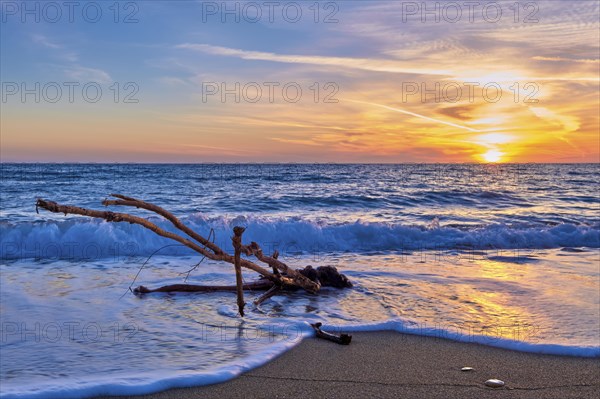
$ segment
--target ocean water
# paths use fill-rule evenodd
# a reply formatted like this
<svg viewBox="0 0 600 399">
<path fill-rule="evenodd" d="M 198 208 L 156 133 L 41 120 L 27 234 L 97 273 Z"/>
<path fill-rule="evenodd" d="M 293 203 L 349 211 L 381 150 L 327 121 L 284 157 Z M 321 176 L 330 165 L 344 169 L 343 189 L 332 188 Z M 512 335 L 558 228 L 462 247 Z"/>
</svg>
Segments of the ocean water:
<svg viewBox="0 0 600 399">
<path fill-rule="evenodd" d="M 129 394 L 151 392 L 170 387 L 206 384 L 229 379 L 278 355 L 311 334 L 309 322 L 321 321 L 331 331 L 392 330 L 533 352 L 600 357 L 600 169 L 598 164 L 543 164 L 455 165 L 433 164 L 380 165 L 278 164 L 225 165 L 85 164 L 1 164 L 0 245 L 0 394 L 4 397 L 81 397 L 102 394 Z M 324 288 L 318 296 L 299 291 L 276 297 L 257 308 L 250 304 L 245 318 L 238 317 L 234 293 L 132 295 L 127 289 L 133 282 L 151 287 L 174 283 L 235 284 L 232 265 L 200 260 L 192 251 L 134 225 L 117 224 L 34 209 L 36 197 L 97 209 L 109 193 L 120 193 L 160 204 L 204 236 L 214 233 L 214 242 L 231 253 L 232 226 L 245 225 L 244 242 L 257 241 L 267 253 L 279 249 L 280 259 L 294 267 L 334 265 L 354 282 L 353 289 Z M 148 212 L 118 208 L 148 217 L 170 231 L 171 226 Z M 257 279 L 257 273 L 243 270 L 245 282 Z M 249 303 L 261 293 L 245 292 Z"/>
</svg>

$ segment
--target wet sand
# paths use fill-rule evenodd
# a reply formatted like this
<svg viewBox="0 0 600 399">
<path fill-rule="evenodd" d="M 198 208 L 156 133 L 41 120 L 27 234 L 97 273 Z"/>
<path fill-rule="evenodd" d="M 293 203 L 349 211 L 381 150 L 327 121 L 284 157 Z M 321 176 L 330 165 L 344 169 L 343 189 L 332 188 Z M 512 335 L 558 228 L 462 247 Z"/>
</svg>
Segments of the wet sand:
<svg viewBox="0 0 600 399">
<path fill-rule="evenodd" d="M 287 398 L 308 397 L 331 398 L 526 398 L 596 398 L 600 388 L 600 358 L 581 358 L 524 353 L 475 344 L 455 342 L 438 338 L 417 336 L 388 332 L 354 333 L 351 345 L 344 346 L 317 339 L 307 339 L 291 350 L 267 364 L 224 383 L 207 386 L 172 389 L 154 394 L 124 397 L 139 399 L 211 398 Z M 506 385 L 502 388 L 488 388 L 483 383 L 490 378 L 502 379 Z M 475 371 L 461 372 L 463 366 L 473 367 Z"/>
</svg>

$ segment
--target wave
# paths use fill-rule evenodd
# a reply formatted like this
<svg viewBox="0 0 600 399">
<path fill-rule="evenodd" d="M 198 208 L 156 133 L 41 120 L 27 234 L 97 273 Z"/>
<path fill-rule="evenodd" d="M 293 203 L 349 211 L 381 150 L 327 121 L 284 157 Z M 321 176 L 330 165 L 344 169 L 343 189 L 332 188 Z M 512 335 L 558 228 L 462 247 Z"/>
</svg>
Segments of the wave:
<svg viewBox="0 0 600 399">
<path fill-rule="evenodd" d="M 582 346 L 527 342 L 489 335 L 465 333 L 458 329 L 453 330 L 434 327 L 425 327 L 416 323 L 410 323 L 400 319 L 392 319 L 384 322 L 374 323 L 358 324 L 347 327 L 345 326 L 340 329 L 346 332 L 381 331 L 395 331 L 401 333 L 420 336 L 437 338 L 460 342 L 473 343 L 523 352 L 565 356 L 585 357 L 596 358 L 600 357 L 600 346 Z M 325 325 L 324 329 L 328 329 Z M 336 330 L 340 330 L 339 326 Z"/>
<path fill-rule="evenodd" d="M 269 253 L 276 249 L 283 255 L 331 252 L 346 252 L 367 253 L 377 251 L 454 250 L 460 251 L 506 249 L 544 249 L 568 247 L 576 248 L 583 247 L 600 248 L 600 223 L 589 225 L 578 225 L 567 223 L 551 225 L 524 225 L 512 226 L 501 224 L 478 226 L 466 225 L 426 226 L 357 221 L 353 223 L 333 224 L 316 223 L 298 218 L 275 219 L 239 216 L 235 218 L 220 217 L 211 219 L 200 216 L 191 216 L 184 220 L 191 228 L 207 237 L 212 228 L 216 244 L 227 250 L 231 248 L 230 236 L 233 226 L 240 225 L 246 227 L 244 242 L 256 241 Z M 79 219 L 70 219 L 62 221 L 0 223 L 0 260 L 31 258 L 85 259 L 136 256 L 147 256 L 160 249 L 160 255 L 190 255 L 192 251 L 136 225 Z M 159 226 L 170 231 L 177 231 L 165 220 L 155 220 Z"/>
<path fill-rule="evenodd" d="M 385 197 L 381 196 L 381 190 L 377 191 L 368 191 L 363 194 L 346 194 L 324 195 L 317 193 L 306 195 L 289 194 L 278 198 L 278 202 L 289 208 L 308 205 L 328 209 L 332 207 L 344 207 L 370 209 L 386 208 L 421 207 L 425 205 L 458 206 L 475 206 L 480 205 L 502 207 L 530 207 L 534 205 L 514 193 L 483 190 L 473 190 L 463 191 L 459 190 L 413 191 L 408 194 L 399 194 L 389 190 Z M 574 200 L 569 197 L 569 201 Z"/>
<path fill-rule="evenodd" d="M 101 395 L 143 395 L 174 388 L 207 385 L 228 381 L 245 372 L 260 366 L 291 349 L 306 337 L 314 336 L 314 331 L 307 322 L 291 321 L 296 333 L 295 338 L 282 341 L 272 345 L 255 354 L 209 371 L 177 373 L 149 373 L 141 375 L 132 375 L 97 377 L 89 381 L 69 380 L 32 387 L 17 387 L 3 386 L 1 397 L 5 399 L 47 399 L 58 398 L 62 399 L 91 397 Z M 598 358 L 600 354 L 600 346 L 573 346 L 553 344 L 537 344 L 484 335 L 467 334 L 431 327 L 424 327 L 399 319 L 392 319 L 384 322 L 338 326 L 324 325 L 325 330 L 333 332 L 393 331 L 401 333 L 461 342 L 474 343 L 518 351 L 542 354 Z"/>
<path fill-rule="evenodd" d="M 245 372 L 263 365 L 286 351 L 300 342 L 302 340 L 286 340 L 270 346 L 257 354 L 210 371 L 181 373 L 167 373 L 159 372 L 141 375 L 96 377 L 90 381 L 68 380 L 32 387 L 12 387 L 3 384 L 0 399 L 74 399 L 108 395 L 113 396 L 150 394 L 168 389 L 207 385 L 225 382 L 236 377 Z"/>
</svg>

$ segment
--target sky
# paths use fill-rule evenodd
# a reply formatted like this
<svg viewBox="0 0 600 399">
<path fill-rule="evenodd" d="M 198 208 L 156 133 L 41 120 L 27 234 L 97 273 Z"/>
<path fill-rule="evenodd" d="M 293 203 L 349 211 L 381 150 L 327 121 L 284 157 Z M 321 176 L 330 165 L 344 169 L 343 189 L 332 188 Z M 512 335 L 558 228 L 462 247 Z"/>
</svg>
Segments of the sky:
<svg viewBox="0 0 600 399">
<path fill-rule="evenodd" d="M 599 1 L 447 1 L 429 2 L 393 1 L 89 1 L 0 1 L 0 72 L 2 102 L 0 112 L 0 157 L 2 162 L 530 162 L 600 162 L 600 50 Z"/>
</svg>

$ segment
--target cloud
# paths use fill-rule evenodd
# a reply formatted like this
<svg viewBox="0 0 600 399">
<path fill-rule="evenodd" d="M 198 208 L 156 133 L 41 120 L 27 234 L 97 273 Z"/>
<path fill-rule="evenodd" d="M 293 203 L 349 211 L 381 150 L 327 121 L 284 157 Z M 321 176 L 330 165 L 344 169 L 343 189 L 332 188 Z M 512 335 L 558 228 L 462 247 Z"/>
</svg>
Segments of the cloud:
<svg viewBox="0 0 600 399">
<path fill-rule="evenodd" d="M 156 78 L 156 81 L 161 84 L 166 86 L 175 87 L 188 86 L 189 84 L 184 80 L 180 78 L 171 76 L 164 76 Z"/>
<path fill-rule="evenodd" d="M 111 83 L 113 80 L 108 73 L 100 69 L 88 68 L 80 66 L 75 66 L 65 70 L 65 74 L 71 79 L 78 81 L 89 81 L 99 83 Z"/>
<path fill-rule="evenodd" d="M 473 132 L 481 132 L 481 130 L 475 129 L 470 127 L 449 122 L 442 120 L 433 118 L 420 114 L 392 107 L 385 105 L 374 103 L 361 101 L 351 100 L 346 101 L 357 103 L 375 106 L 396 112 L 401 113 L 412 116 L 439 124 L 443 124 L 448 126 L 470 131 Z"/>
<path fill-rule="evenodd" d="M 290 139 L 278 137 L 272 137 L 271 140 L 272 140 L 283 143 L 299 145 L 313 146 L 317 146 L 321 144 L 314 141 L 305 139 Z"/>
<path fill-rule="evenodd" d="M 53 41 L 44 35 L 34 34 L 31 36 L 34 43 L 38 44 L 50 49 L 57 50 L 56 54 L 61 58 L 71 64 L 69 65 L 63 66 L 65 75 L 70 79 L 78 81 L 89 81 L 99 83 L 111 83 L 113 80 L 108 73 L 100 69 L 90 68 L 72 64 L 78 60 L 78 54 L 72 51 L 66 51 L 69 49 L 66 46 Z"/>
<path fill-rule="evenodd" d="M 431 69 L 421 67 L 417 68 L 406 67 L 401 61 L 381 59 L 359 58 L 337 57 L 305 55 L 285 55 L 268 52 L 249 51 L 245 50 L 210 45 L 206 44 L 196 44 L 186 43 L 175 46 L 176 48 L 192 50 L 214 55 L 235 57 L 247 60 L 255 60 L 285 63 L 306 64 L 339 67 L 356 69 L 379 72 L 402 73 L 408 74 L 449 75 L 453 74 L 449 70 Z"/>
<path fill-rule="evenodd" d="M 45 36 L 43 35 L 35 34 L 31 36 L 34 43 L 39 44 L 45 47 L 55 49 L 59 49 L 63 48 L 63 46 L 59 44 L 55 43 L 50 40 Z"/>
<path fill-rule="evenodd" d="M 545 120 L 562 127 L 566 132 L 573 132 L 579 129 L 580 125 L 579 121 L 575 117 L 564 115 L 560 115 L 549 109 L 545 107 L 528 107 L 534 115 L 541 119 Z"/>
<path fill-rule="evenodd" d="M 194 143 L 184 143 L 180 144 L 166 143 L 160 143 L 161 146 L 171 145 L 177 148 L 187 148 L 194 152 L 212 154 L 218 152 L 221 154 L 237 156 L 242 155 L 252 154 L 256 154 L 258 152 L 252 150 L 246 149 L 223 147 L 212 146 L 202 145 Z"/>
<path fill-rule="evenodd" d="M 578 151 L 583 156 L 584 152 L 565 135 L 575 132 L 580 128 L 580 123 L 577 118 L 569 115 L 560 115 L 549 109 L 544 107 L 529 107 L 530 111 L 537 117 L 546 121 L 563 131 L 562 132 L 558 131 L 553 132 L 553 136 L 566 143 Z"/>
<path fill-rule="evenodd" d="M 574 59 L 562 57 L 552 57 L 536 56 L 531 58 L 534 60 L 542 61 L 559 62 L 564 62 L 585 63 L 600 63 L 600 59 Z"/>
<path fill-rule="evenodd" d="M 64 53 L 62 56 L 66 61 L 70 62 L 74 62 L 78 61 L 79 57 L 75 52 L 66 52 L 68 53 Z"/>
<path fill-rule="evenodd" d="M 462 105 L 454 106 L 442 107 L 437 111 L 444 115 L 449 116 L 453 118 L 462 120 L 470 118 L 472 114 L 480 105 L 478 104 L 471 104 L 469 105 Z"/>
<path fill-rule="evenodd" d="M 31 37 L 33 42 L 44 47 L 54 50 L 53 55 L 68 62 L 76 62 L 79 58 L 78 53 L 69 50 L 66 45 L 60 44 L 44 35 L 38 34 L 32 34 Z"/>
</svg>

